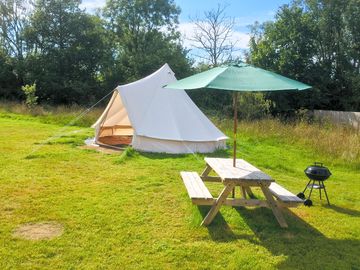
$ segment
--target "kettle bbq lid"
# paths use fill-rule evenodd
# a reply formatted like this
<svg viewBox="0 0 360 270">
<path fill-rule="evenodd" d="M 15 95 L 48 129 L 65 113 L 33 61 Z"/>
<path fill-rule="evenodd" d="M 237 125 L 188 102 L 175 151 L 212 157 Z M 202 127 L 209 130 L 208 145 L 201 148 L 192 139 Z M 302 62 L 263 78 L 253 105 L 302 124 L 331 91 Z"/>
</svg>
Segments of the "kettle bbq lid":
<svg viewBox="0 0 360 270">
<path fill-rule="evenodd" d="M 315 175 L 327 177 L 331 176 L 331 172 L 330 171 L 327 167 L 323 166 L 323 163 L 318 162 L 314 162 L 314 164 L 310 166 L 307 167 L 304 172 L 308 175 Z"/>
</svg>

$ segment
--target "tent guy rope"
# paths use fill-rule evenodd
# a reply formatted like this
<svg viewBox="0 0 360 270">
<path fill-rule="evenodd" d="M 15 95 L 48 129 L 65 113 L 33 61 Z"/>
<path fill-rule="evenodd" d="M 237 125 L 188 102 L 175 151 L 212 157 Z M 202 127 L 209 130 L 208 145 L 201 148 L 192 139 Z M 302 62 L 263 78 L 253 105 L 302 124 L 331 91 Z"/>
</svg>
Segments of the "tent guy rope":
<svg viewBox="0 0 360 270">
<path fill-rule="evenodd" d="M 82 111 L 69 122 L 58 130 L 55 135 L 51 136 L 47 138 L 35 147 L 32 150 L 27 156 L 29 156 L 35 153 L 41 149 L 44 145 L 55 139 L 61 138 L 65 134 L 66 129 L 73 125 L 79 120 L 85 116 L 88 113 L 96 106 L 107 97 L 111 94 L 112 94 L 114 90 L 112 90 L 103 97 L 100 99 L 95 103 L 89 107 Z M 75 131 L 71 132 L 72 133 Z"/>
</svg>

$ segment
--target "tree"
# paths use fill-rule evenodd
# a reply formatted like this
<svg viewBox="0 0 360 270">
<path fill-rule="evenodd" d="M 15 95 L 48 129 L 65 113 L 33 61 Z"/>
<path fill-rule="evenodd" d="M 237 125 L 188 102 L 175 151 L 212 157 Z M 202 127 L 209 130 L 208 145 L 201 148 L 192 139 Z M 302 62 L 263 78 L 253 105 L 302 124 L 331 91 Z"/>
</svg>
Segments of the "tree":
<svg viewBox="0 0 360 270">
<path fill-rule="evenodd" d="M 39 99 L 54 103 L 86 103 L 97 99 L 102 96 L 104 92 L 100 90 L 102 75 L 101 71 L 105 63 L 106 57 L 111 57 L 111 52 L 109 48 L 109 43 L 106 39 L 106 32 L 101 21 L 98 17 L 84 13 L 79 7 L 80 0 L 38 0 L 35 5 L 35 9 L 30 19 L 29 25 L 25 31 L 26 40 L 29 49 L 27 59 L 27 67 L 28 71 L 27 82 L 30 83 L 36 82 L 38 91 Z"/>
<path fill-rule="evenodd" d="M 19 59 L 23 59 L 24 47 L 23 30 L 26 24 L 26 22 L 29 12 L 29 8 L 32 2 L 21 0 L 0 0 L 0 39 L 3 49 L 7 54 Z"/>
<path fill-rule="evenodd" d="M 180 10 L 175 4 L 173 0 L 109 0 L 103 10 L 103 15 L 108 23 L 108 29 L 112 32 L 113 42 L 116 46 L 114 49 L 115 62 L 120 74 L 123 74 L 122 81 L 125 82 L 133 81 L 151 73 L 167 61 L 179 77 L 189 75 L 190 69 L 190 62 L 187 56 L 187 51 L 183 49 L 179 42 L 179 34 L 176 30 Z"/>
<path fill-rule="evenodd" d="M 0 96 L 7 98 L 19 97 L 21 96 L 20 87 L 22 84 L 25 71 L 24 68 L 24 55 L 26 52 L 26 48 L 23 35 L 23 32 L 27 22 L 31 8 L 31 0 L 0 0 L 0 56 L 2 64 L 0 67 L 1 71 L 0 72 L 3 76 L 0 87 L 2 89 L 0 92 Z"/>
<path fill-rule="evenodd" d="M 303 107 L 311 109 L 359 110 L 360 106 L 358 81 L 359 75 L 359 19 L 356 11 L 360 10 L 360 0 L 304 0 L 302 1 L 295 1 L 291 4 L 282 6 L 278 11 L 274 22 L 258 25 L 253 28 L 250 44 L 250 61 L 255 64 L 312 85 L 315 90 L 292 94 L 269 93 L 268 97 L 274 101 L 276 112 L 282 112 Z"/>
<path fill-rule="evenodd" d="M 197 56 L 214 66 L 231 60 L 235 44 L 231 40 L 233 30 L 235 23 L 234 19 L 226 16 L 226 6 L 218 4 L 217 8 L 204 13 L 204 18 L 198 18 L 191 20 L 195 25 L 195 33 L 191 39 L 194 43 L 194 47 L 204 52 L 206 54 Z"/>
<path fill-rule="evenodd" d="M 8 99 L 11 99 L 15 97 L 18 98 L 20 97 L 20 93 L 21 92 L 17 91 L 19 86 L 18 83 L 17 79 L 13 71 L 14 67 L 12 63 L 12 59 L 1 49 L 0 50 L 0 97 Z"/>
</svg>

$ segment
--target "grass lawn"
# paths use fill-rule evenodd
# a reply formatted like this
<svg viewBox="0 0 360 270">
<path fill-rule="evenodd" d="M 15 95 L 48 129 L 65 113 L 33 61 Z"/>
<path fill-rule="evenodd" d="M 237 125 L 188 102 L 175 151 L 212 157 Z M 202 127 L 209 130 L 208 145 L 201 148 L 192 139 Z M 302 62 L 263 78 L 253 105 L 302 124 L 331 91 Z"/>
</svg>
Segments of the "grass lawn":
<svg viewBox="0 0 360 270">
<path fill-rule="evenodd" d="M 290 228 L 281 230 L 270 210 L 265 208 L 239 208 L 223 207 L 210 227 L 201 227 L 200 223 L 209 208 L 192 206 L 179 175 L 180 170 L 192 170 L 200 172 L 204 167 L 203 155 L 180 155 L 148 154 L 129 151 L 122 155 L 110 155 L 78 148 L 84 139 L 92 135 L 92 129 L 74 126 L 61 131 L 61 126 L 54 123 L 43 123 L 42 118 L 2 112 L 0 121 L 0 269 L 318 269 L 360 269 L 360 186 L 359 137 L 353 137 L 352 146 L 342 154 L 335 155 L 321 148 L 307 147 L 306 134 L 301 138 L 285 136 L 286 132 L 293 132 L 297 128 L 260 130 L 265 127 L 239 124 L 238 155 L 263 170 L 292 192 L 301 192 L 307 182 L 303 170 L 314 161 L 323 161 L 334 174 L 326 184 L 332 207 L 320 201 L 316 190 L 313 197 L 314 206 L 310 208 L 301 206 L 284 215 Z M 58 222 L 64 226 L 64 233 L 55 239 L 38 241 L 24 240 L 14 237 L 13 232 L 21 224 L 44 221 Z M 334 140 L 331 133 L 325 129 L 319 132 L 324 142 Z M 210 188 L 214 195 L 222 189 L 221 184 L 211 184 Z M 334 147 L 344 145 L 344 138 L 338 137 L 333 143 Z M 231 150 L 213 154 L 213 156 L 231 156 Z M 45 139 L 58 133 L 65 133 L 50 140 Z"/>
</svg>

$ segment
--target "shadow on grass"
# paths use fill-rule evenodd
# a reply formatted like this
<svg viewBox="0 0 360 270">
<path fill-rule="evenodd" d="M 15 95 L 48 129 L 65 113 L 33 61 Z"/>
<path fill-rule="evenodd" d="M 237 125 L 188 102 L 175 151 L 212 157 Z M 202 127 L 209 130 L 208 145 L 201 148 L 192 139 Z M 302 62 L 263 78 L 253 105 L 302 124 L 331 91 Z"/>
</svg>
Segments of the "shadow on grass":
<svg viewBox="0 0 360 270">
<path fill-rule="evenodd" d="M 359 269 L 360 260 L 358 255 L 360 251 L 360 241 L 355 239 L 332 239 L 327 237 L 318 230 L 301 219 L 289 210 L 285 210 L 285 217 L 290 227 L 286 229 L 280 228 L 271 210 L 266 208 L 236 208 L 237 211 L 259 240 L 254 242 L 254 238 L 249 238 L 250 242 L 264 247 L 276 256 L 285 255 L 287 259 L 277 266 L 280 269 Z M 229 241 L 239 239 L 235 233 L 233 239 L 228 238 Z"/>
<path fill-rule="evenodd" d="M 212 240 L 218 242 L 228 242 L 239 239 L 250 239 L 249 235 L 243 234 L 234 234 L 234 233 L 229 226 L 220 212 L 218 212 L 218 213 L 210 225 L 206 227 Z M 209 211 L 211 207 L 209 206 L 198 206 L 198 209 L 201 215 L 203 220 Z"/>
<path fill-rule="evenodd" d="M 326 205 L 325 207 L 329 209 L 333 210 L 339 213 L 355 217 L 360 217 L 360 211 L 359 211 L 352 209 L 343 208 L 335 205 Z"/>
<path fill-rule="evenodd" d="M 188 156 L 192 154 L 177 154 L 161 153 L 143 152 L 138 151 L 138 154 L 141 156 L 151 159 L 161 159 L 178 158 L 183 158 Z"/>
<path fill-rule="evenodd" d="M 193 155 L 197 155 L 199 157 L 203 159 L 205 157 L 229 157 L 229 153 L 227 149 L 220 149 L 211 153 L 207 153 L 203 154 L 204 153 L 198 153 L 180 154 L 159 153 L 143 152 L 138 151 L 139 155 L 140 155 L 147 158 L 154 159 L 161 159 L 178 158 L 182 158 Z"/>
</svg>

